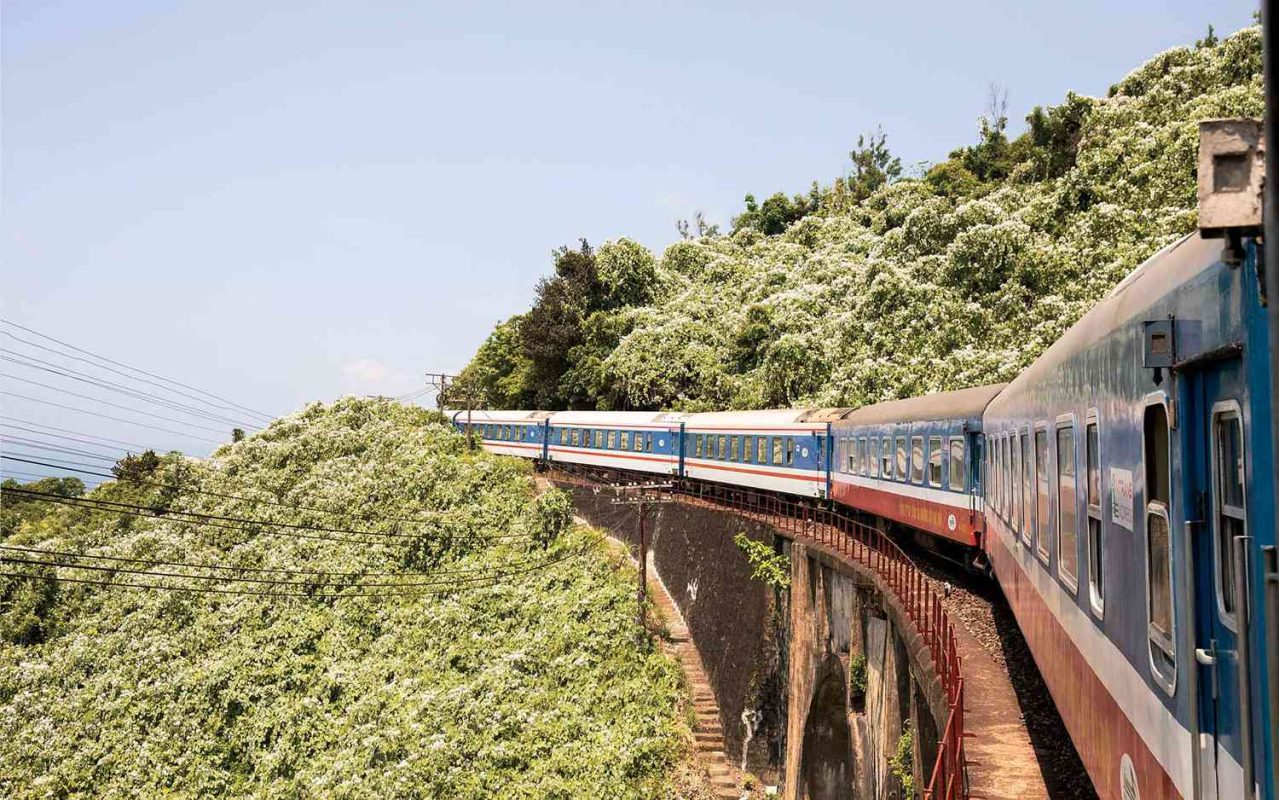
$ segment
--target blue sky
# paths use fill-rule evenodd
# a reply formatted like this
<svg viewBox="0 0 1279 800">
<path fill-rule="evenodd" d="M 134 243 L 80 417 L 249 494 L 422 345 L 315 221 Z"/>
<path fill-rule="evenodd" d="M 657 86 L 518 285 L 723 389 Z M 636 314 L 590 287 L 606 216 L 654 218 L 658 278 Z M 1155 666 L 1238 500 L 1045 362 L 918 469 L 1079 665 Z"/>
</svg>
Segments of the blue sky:
<svg viewBox="0 0 1279 800">
<path fill-rule="evenodd" d="M 748 192 L 798 191 L 842 173 L 856 135 L 879 124 L 906 163 L 940 159 L 954 146 L 972 142 L 989 83 L 1006 84 L 1015 123 L 1033 104 L 1058 102 L 1069 89 L 1095 95 L 1161 49 L 1194 41 L 1211 22 L 1223 33 L 1248 25 L 1254 2 L 988 2 L 628 4 L 85 2 L 12 0 L 3 15 L 3 316 L 88 348 L 276 413 L 348 392 L 398 394 L 417 387 L 424 371 L 459 369 L 496 321 L 526 308 L 555 246 L 630 236 L 659 251 L 676 238 L 675 221 L 700 209 L 725 224 Z M 9 400 L 4 411 L 84 430 L 128 430 Z"/>
</svg>

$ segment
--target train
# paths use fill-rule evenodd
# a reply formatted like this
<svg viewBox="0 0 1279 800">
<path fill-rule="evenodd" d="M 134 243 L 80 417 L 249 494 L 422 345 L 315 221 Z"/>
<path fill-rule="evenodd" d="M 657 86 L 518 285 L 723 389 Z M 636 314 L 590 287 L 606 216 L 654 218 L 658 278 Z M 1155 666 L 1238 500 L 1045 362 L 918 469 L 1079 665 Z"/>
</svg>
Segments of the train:
<svg viewBox="0 0 1279 800">
<path fill-rule="evenodd" d="M 1011 382 L 851 408 L 823 408 L 695 413 L 635 411 L 454 411 L 457 428 L 475 432 L 487 450 L 505 455 L 728 484 L 835 505 L 879 518 L 940 550 L 963 553 L 999 583 L 1094 786 L 1104 798 L 1277 798 L 1274 724 L 1279 716 L 1279 566 L 1275 540 L 1273 367 L 1263 276 L 1263 252 L 1255 224 L 1205 227 L 1203 180 L 1213 181 L 1201 144 L 1201 228 L 1153 254 Z"/>
</svg>

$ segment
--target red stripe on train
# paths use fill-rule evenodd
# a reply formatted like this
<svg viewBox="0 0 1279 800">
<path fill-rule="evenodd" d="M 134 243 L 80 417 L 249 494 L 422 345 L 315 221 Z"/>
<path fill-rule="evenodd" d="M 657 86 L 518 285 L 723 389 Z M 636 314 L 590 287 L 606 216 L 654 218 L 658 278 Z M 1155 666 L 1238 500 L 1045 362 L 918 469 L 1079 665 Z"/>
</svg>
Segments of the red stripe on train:
<svg viewBox="0 0 1279 800">
<path fill-rule="evenodd" d="M 1176 798 L 1181 796 L 1172 780 L 1102 682 L 1022 569 L 1018 557 L 1010 552 L 1003 538 L 992 529 L 987 547 L 1001 588 L 1014 614 L 1059 712 L 1099 795 L 1104 798 L 1122 798 L 1120 761 L 1126 753 L 1134 764 L 1141 797 Z M 1041 564 L 1031 556 L 1035 569 Z M 1141 702 L 1160 702 L 1155 697 Z M 992 520 L 992 525 L 1002 525 L 1000 521 Z"/>
</svg>

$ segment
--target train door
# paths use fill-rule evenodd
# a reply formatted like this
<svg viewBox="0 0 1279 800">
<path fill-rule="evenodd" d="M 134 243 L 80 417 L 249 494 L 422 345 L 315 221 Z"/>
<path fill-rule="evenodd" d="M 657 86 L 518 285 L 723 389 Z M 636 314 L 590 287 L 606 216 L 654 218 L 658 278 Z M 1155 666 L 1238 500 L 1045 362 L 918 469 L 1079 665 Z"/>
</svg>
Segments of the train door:
<svg viewBox="0 0 1279 800">
<path fill-rule="evenodd" d="M 1251 758 L 1249 712 L 1241 698 L 1241 680 L 1247 682 L 1246 666 L 1241 666 L 1239 629 L 1240 603 L 1247 603 L 1236 567 L 1236 549 L 1247 545 L 1246 493 L 1244 389 L 1241 359 L 1235 358 L 1210 363 L 1186 374 L 1183 389 L 1183 450 L 1187 492 L 1184 499 L 1189 535 L 1195 669 L 1198 710 L 1200 798 L 1252 798 L 1252 791 L 1245 792 L 1245 757 Z"/>
</svg>

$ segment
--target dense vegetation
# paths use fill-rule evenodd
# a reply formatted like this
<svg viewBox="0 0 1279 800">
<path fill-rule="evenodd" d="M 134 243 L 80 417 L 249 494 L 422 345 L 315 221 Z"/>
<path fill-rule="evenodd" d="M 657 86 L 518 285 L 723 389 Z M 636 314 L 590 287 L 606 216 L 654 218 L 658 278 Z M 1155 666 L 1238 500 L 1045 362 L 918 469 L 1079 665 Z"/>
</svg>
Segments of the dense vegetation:
<svg viewBox="0 0 1279 800">
<path fill-rule="evenodd" d="M 6 482 L 0 539 L 6 546 L 139 559 L 137 563 L 93 561 L 122 568 L 209 573 L 151 562 L 214 564 L 241 568 L 210 582 L 62 568 L 57 581 L 0 576 L 0 795 L 7 797 L 124 796 L 451 797 L 651 797 L 666 794 L 669 775 L 686 748 L 687 728 L 676 712 L 680 673 L 672 661 L 633 640 L 633 576 L 585 529 L 573 526 L 567 497 L 558 491 L 535 496 L 526 463 L 465 451 L 462 439 L 434 414 L 381 401 L 345 399 L 331 406 L 314 405 L 198 462 L 177 455 L 132 457 L 117 467 L 118 478 L 88 493 L 76 479 L 50 479 L 24 488 L 67 497 L 146 505 L 161 517 L 131 517 L 15 496 L 16 482 Z M 113 588 L 73 583 L 69 579 L 145 582 L 304 595 L 270 596 Z M 177 521 L 180 511 L 303 526 L 289 529 L 248 522 L 219 527 Z M 233 583 L 227 576 L 295 582 L 287 585 Z M 333 531 L 378 531 L 378 537 Z M 49 568 L 3 566 L 7 572 Z"/>
<path fill-rule="evenodd" d="M 680 409 L 751 408 L 807 404 L 852 405 L 1009 379 L 1027 365 L 1136 265 L 1195 227 L 1194 163 L 1199 119 L 1262 114 L 1260 29 L 1253 27 L 1221 40 L 1211 34 L 1196 45 L 1163 52 L 1112 87 L 1106 99 L 1070 94 L 1057 105 L 1031 111 L 1026 132 L 1011 139 L 998 96 L 981 119 L 978 140 L 914 177 L 905 177 L 882 132 L 858 139 L 849 175 L 796 196 L 747 197 L 746 208 L 725 235 L 699 222 L 658 259 L 630 239 L 559 250 L 532 309 L 499 325 L 468 365 L 464 376 L 491 407 Z"/>
</svg>

